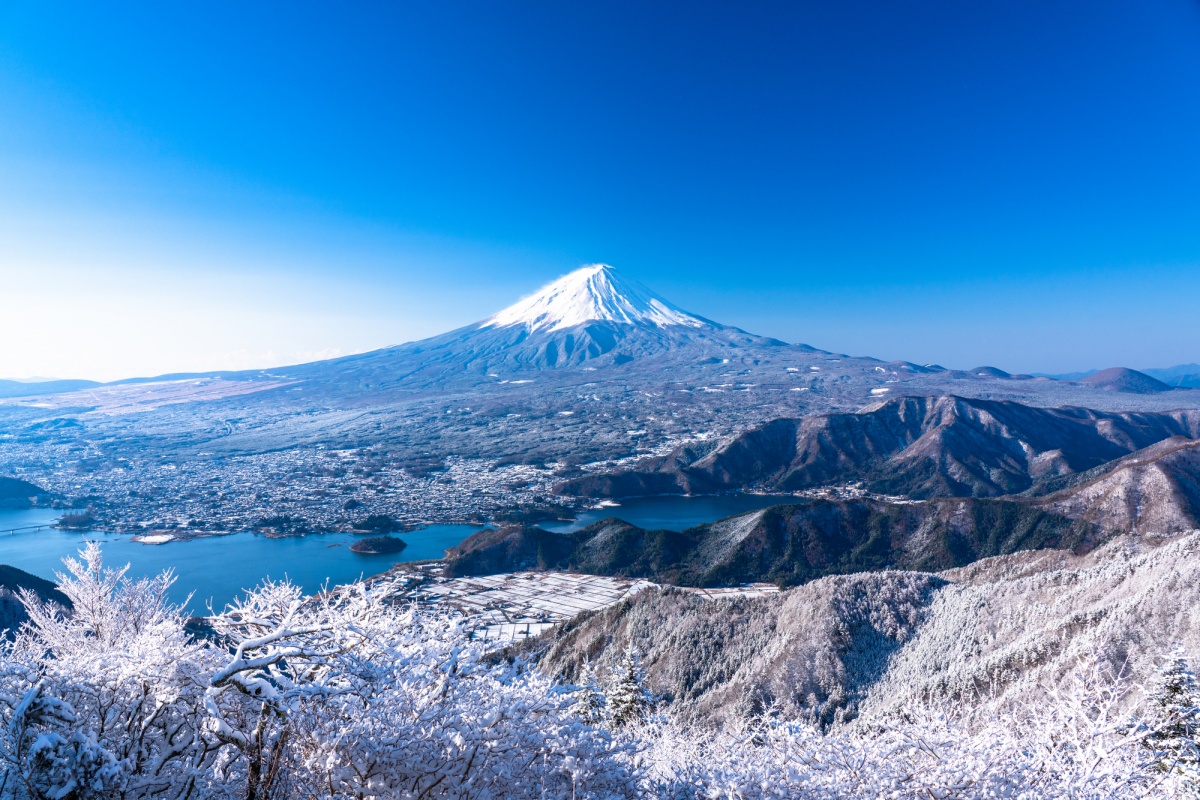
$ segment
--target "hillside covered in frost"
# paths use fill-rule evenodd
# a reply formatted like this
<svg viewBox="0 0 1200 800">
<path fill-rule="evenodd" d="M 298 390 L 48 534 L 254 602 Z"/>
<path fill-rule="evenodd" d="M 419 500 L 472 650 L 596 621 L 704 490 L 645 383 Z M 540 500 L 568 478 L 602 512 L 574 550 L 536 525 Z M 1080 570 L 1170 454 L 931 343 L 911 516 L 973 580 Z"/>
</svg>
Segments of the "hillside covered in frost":
<svg viewBox="0 0 1200 800">
<path fill-rule="evenodd" d="M 650 687 L 683 719 L 708 725 L 732 725 L 770 706 L 786 717 L 804 718 L 822 726 L 891 713 L 928 702 L 958 706 L 989 702 L 1015 707 L 1060 684 L 1076 665 L 1093 658 L 1139 682 L 1149 681 L 1162 654 L 1176 645 L 1200 653 L 1200 531 L 1172 537 L 1121 537 L 1084 556 L 1060 550 L 1027 551 L 983 560 L 966 567 L 938 573 L 891 571 L 826 577 L 775 595 L 714 601 L 675 589 L 647 592 L 616 606 L 581 616 L 517 651 L 536 655 L 543 669 L 565 680 L 575 680 L 586 661 L 602 661 L 630 644 L 642 652 Z"/>
<path fill-rule="evenodd" d="M 265 583 L 207 621 L 201 636 L 165 598 L 172 576 L 134 581 L 103 565 L 99 545 L 90 544 L 58 580 L 71 609 L 24 592 L 28 622 L 0 647 L 0 798 L 15 800 L 127 798 L 390 799 L 433 798 L 856 798 L 1194 798 L 1200 761 L 1195 739 L 1200 691 L 1185 654 L 1195 641 L 1186 594 L 1194 585 L 1194 535 L 1159 544 L 1119 542 L 1083 560 L 1052 553 L 1006 558 L 942 576 L 903 573 L 827 578 L 763 602 L 694 600 L 674 591 L 650 594 L 582 621 L 556 636 L 540 665 L 483 651 L 456 619 L 440 611 L 393 603 L 373 584 L 359 584 L 307 599 L 287 583 Z M 1136 680 L 1112 666 L 1137 645 Z M 1185 638 L 1185 647 L 1154 653 L 1173 634 Z M 1152 622 L 1156 635 L 1135 638 L 1134 628 Z M 1181 603 L 1154 600 L 1156 587 Z"/>
</svg>

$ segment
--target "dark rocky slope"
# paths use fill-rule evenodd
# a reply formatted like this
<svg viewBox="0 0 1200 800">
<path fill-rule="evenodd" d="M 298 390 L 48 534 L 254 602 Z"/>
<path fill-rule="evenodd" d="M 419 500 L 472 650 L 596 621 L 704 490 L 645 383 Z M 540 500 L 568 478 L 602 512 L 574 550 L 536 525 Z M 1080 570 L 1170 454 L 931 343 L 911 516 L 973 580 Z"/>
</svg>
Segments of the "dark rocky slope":
<svg viewBox="0 0 1200 800">
<path fill-rule="evenodd" d="M 1091 540 L 1091 530 L 1059 514 L 1016 501 L 946 498 L 912 503 L 891 503 L 874 500 L 816 500 L 751 512 L 681 532 L 645 530 L 617 519 L 604 520 L 572 534 L 553 534 L 537 528 L 515 526 L 479 532 L 447 552 L 447 574 L 453 576 L 487 574 L 526 569 L 574 570 L 593 574 L 647 578 L 683 586 L 718 586 L 763 581 L 792 586 L 826 575 L 895 568 L 934 570 L 964 565 L 983 557 L 1025 549 L 1076 546 Z"/>
<path fill-rule="evenodd" d="M 9 477 L 0 477 L 0 509 L 18 509 L 27 508 L 50 498 L 50 494 L 43 488 L 27 481 Z"/>
<path fill-rule="evenodd" d="M 8 565 L 0 565 L 0 629 L 12 633 L 29 618 L 20 599 L 21 590 L 29 590 L 41 600 L 57 603 L 65 608 L 70 608 L 70 600 L 59 591 L 54 583 L 43 579 Z"/>
</svg>

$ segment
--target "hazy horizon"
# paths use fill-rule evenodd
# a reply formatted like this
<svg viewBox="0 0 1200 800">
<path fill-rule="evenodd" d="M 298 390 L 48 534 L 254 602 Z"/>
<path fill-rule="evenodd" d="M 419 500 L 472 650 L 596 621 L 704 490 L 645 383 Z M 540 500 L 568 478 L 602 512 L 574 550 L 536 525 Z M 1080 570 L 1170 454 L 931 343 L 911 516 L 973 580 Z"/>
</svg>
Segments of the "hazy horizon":
<svg viewBox="0 0 1200 800">
<path fill-rule="evenodd" d="M 211 355 L 205 366 L 190 369 L 173 366 L 153 371 L 119 374 L 0 374 L 0 380 L 34 383 L 58 380 L 90 380 L 104 382 L 178 374 L 266 369 L 336 358 L 417 341 L 422 338 L 388 343 L 346 351 L 336 347 L 313 351 L 292 351 L 276 352 L 272 350 L 256 353 L 243 349 Z M 982 366 L 994 366 L 1015 373 L 1027 372 L 1035 374 L 1064 375 L 1090 372 L 1115 366 L 1130 367 L 1136 369 L 1164 369 L 1190 363 L 1185 361 L 1168 363 L 1142 364 L 1109 363 L 1069 369 L 1045 370 L 1022 370 L 1003 364 L 986 362 L 960 363 L 917 360 L 917 363 L 932 364 L 937 363 L 947 368 L 965 370 Z M 874 352 L 850 352 L 851 356 L 877 357 L 886 360 L 915 361 L 901 355 L 885 358 Z M 500 309 L 498 305 L 489 311 L 482 312 L 475 318 L 453 326 L 457 327 L 481 321 Z M 838 353 L 844 352 L 835 347 L 827 347 L 811 342 L 792 341 L 796 344 L 807 344 Z M 510 299 L 514 302 L 532 293 L 524 292 Z M 430 331 L 430 336 L 446 332 L 446 328 Z M 771 336 L 765 331 L 749 329 L 751 333 Z M 164 363 L 172 363 L 173 356 L 168 354 Z M 256 311 L 249 316 L 258 316 Z"/>
</svg>

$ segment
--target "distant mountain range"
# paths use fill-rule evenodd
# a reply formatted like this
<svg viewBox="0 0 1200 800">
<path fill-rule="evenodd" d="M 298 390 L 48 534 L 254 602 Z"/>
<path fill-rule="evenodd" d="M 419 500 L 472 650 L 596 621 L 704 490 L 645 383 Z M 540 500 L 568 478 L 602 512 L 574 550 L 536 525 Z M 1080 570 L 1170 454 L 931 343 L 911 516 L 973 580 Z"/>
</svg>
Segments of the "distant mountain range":
<svg viewBox="0 0 1200 800">
<path fill-rule="evenodd" d="M 1155 380 L 1158 384 L 1149 384 L 1154 391 L 1162 391 L 1171 388 L 1200 388 L 1200 364 L 1191 363 L 1162 368 L 1146 368 L 1135 371 Z M 1039 373 L 1040 376 L 1067 381 L 1080 381 L 1095 383 L 1119 377 L 1113 370 L 1119 370 L 1125 374 L 1136 372 L 1125 368 L 1111 368 L 1103 370 L 1096 369 L 1080 372 L 1055 374 Z"/>
<path fill-rule="evenodd" d="M 528 526 L 510 526 L 478 532 L 447 553 L 446 574 L 458 576 L 500 573 L 526 569 L 568 569 L 594 574 L 643 578 L 684 586 L 722 586 L 764 581 L 790 587 L 823 576 L 893 568 L 939 570 L 964 566 L 983 558 L 1029 550 L 1055 548 L 1086 552 L 1120 534 L 1168 535 L 1200 529 L 1200 440 L 1176 434 L 1087 471 L 1071 470 L 1089 462 L 1178 425 L 1179 419 L 1140 420 L 1124 429 L 1111 430 L 1112 417 L 1094 420 L 1102 432 L 1070 453 L 1055 452 L 1056 477 L 1045 478 L 1023 493 L 985 499 L 971 494 L 998 495 L 998 482 L 1013 481 L 1018 489 L 1029 482 L 1028 472 L 1011 472 L 988 482 L 928 482 L 925 467 L 906 473 L 922 477 L 914 494 L 928 496 L 920 501 L 871 497 L 847 499 L 809 499 L 742 514 L 680 532 L 643 529 L 613 517 L 564 536 Z M 985 462 L 932 453 L 927 441 L 916 458 L 947 466 L 948 470 L 987 468 Z M 992 454 L 1000 452 L 1004 439 L 992 432 L 955 445 Z M 891 467 L 898 481 L 914 460 L 911 455 Z M 871 473 L 891 478 L 884 456 L 863 456 L 882 463 Z M 957 434 L 944 428 L 932 439 L 956 439 Z"/>
<path fill-rule="evenodd" d="M 647 460 L 634 469 L 582 476 L 563 483 L 560 491 L 590 497 L 618 497 L 674 493 L 707 493 L 736 490 L 791 491 L 858 481 L 877 492 L 923 498 L 947 496 L 991 497 L 1024 492 L 1040 481 L 1084 472 L 1173 437 L 1200 437 L 1200 411 L 1190 410 L 1156 413 L 1100 412 L 1079 408 L 1038 408 L 1015 403 L 946 396 L 933 398 L 907 397 L 886 401 L 857 413 L 822 414 L 774 421 L 718 441 L 685 445 L 662 457 Z"/>
<path fill-rule="evenodd" d="M 1077 408 L 1040 409 L 1013 403 L 944 397 L 894 399 L 863 411 L 778 420 L 719 441 L 682 447 L 629 470 L 588 475 L 562 482 L 560 490 L 587 498 L 751 490 L 774 493 L 858 483 L 876 494 L 848 499 L 815 498 L 744 514 L 681 532 L 644 530 L 614 517 L 565 536 L 522 525 L 480 532 L 447 553 L 447 574 L 462 575 L 530 569 L 566 569 L 694 586 L 715 586 L 764 581 L 791 586 L 826 575 L 893 568 L 935 570 L 964 566 L 982 558 L 1032 549 L 1063 548 L 1084 552 L 1123 534 L 1167 535 L 1200 528 L 1200 410 L 1159 413 L 1106 413 Z"/>
<path fill-rule="evenodd" d="M 1173 387 L 1192 388 L 1200 388 L 1200 364 L 1191 363 L 1165 368 L 1141 370 L 1147 374 Z"/>
<path fill-rule="evenodd" d="M 685 446 L 628 470 L 588 475 L 563 482 L 560 490 L 588 498 L 747 490 L 781 492 L 857 483 L 880 495 L 849 499 L 812 499 L 740 515 L 682 532 L 642 530 L 615 517 L 566 536 L 515 525 L 476 534 L 448 553 L 447 573 L 459 575 L 534 569 L 570 569 L 599 574 L 647 578 L 681 585 L 712 586 L 761 581 L 793 585 L 825 575 L 891 568 L 934 570 L 963 566 L 981 558 L 1029 549 L 1068 548 L 1083 552 L 1121 534 L 1170 534 L 1200 528 L 1200 410 L 1159 413 L 1106 413 L 1077 408 L 1041 409 L 1013 403 L 944 397 L 894 399 L 858 413 L 817 415 L 776 421 L 717 442 Z"/>
<path fill-rule="evenodd" d="M 1175 436 L 1095 469 L 1044 481 L 1027 493 L 996 498 L 938 497 L 917 501 L 870 497 L 802 500 L 734 516 L 683 531 L 647 530 L 613 517 L 568 534 L 551 533 L 536 527 L 515 525 L 480 531 L 446 553 L 445 574 L 452 576 L 484 575 L 525 570 L 571 570 L 592 574 L 646 579 L 678 586 L 717 587 L 768 582 L 787 588 L 828 576 L 896 569 L 934 571 L 963 567 L 991 557 L 1052 548 L 1086 554 L 1120 536 L 1142 536 L 1151 542 L 1200 529 L 1200 440 Z"/>
<path fill-rule="evenodd" d="M 98 382 L 83 380 L 16 381 L 0 379 L 0 398 L 31 397 L 41 395 L 57 394 L 82 390 L 102 385 Z"/>
<path fill-rule="evenodd" d="M 313 380 L 343 380 L 376 390 L 400 384 L 412 387 L 442 383 L 459 384 L 508 373 L 588 366 L 592 368 L 624 364 L 674 351 L 722 362 L 731 355 L 742 356 L 749 350 L 835 355 L 806 345 L 793 345 L 709 320 L 680 308 L 644 286 L 621 275 L 610 265 L 596 264 L 577 269 L 488 318 L 477 323 L 427 339 L 342 358 L 268 370 L 183 373 L 102 383 L 79 380 L 0 380 L 0 398 L 58 394 L 103 386 L 133 385 L 153 381 L 213 378 L 248 381 L 274 375 Z M 902 372 L 1027 382 L 1039 377 L 1085 384 L 1102 390 L 1144 394 L 1165 391 L 1175 387 L 1200 388 L 1200 364 L 1137 371 L 1122 367 L 1057 375 L 1015 375 L 990 365 L 956 371 L 937 366 L 893 362 L 878 372 Z"/>
</svg>

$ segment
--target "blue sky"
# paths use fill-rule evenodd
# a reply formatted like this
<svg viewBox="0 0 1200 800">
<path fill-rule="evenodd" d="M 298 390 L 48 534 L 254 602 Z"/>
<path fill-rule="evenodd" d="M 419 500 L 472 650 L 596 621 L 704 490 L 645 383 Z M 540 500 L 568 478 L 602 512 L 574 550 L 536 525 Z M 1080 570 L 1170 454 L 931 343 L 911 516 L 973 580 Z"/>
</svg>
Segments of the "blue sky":
<svg viewBox="0 0 1200 800">
<path fill-rule="evenodd" d="M 1194 302 L 1200 269 L 1200 5 L 1196 2 L 1010 2 L 569 3 L 261 4 L 94 6 L 10 0 L 0 6 L 0 280 L 0 376 L 116 377 L 179 370 L 254 367 L 369 349 L 426 336 L 479 319 L 581 263 L 608 262 L 690 310 L 755 332 L 844 352 L 968 367 L 989 363 L 1020 371 L 1063 371 L 1113 365 L 1152 366 L 1200 360 L 1200 317 Z"/>
</svg>

